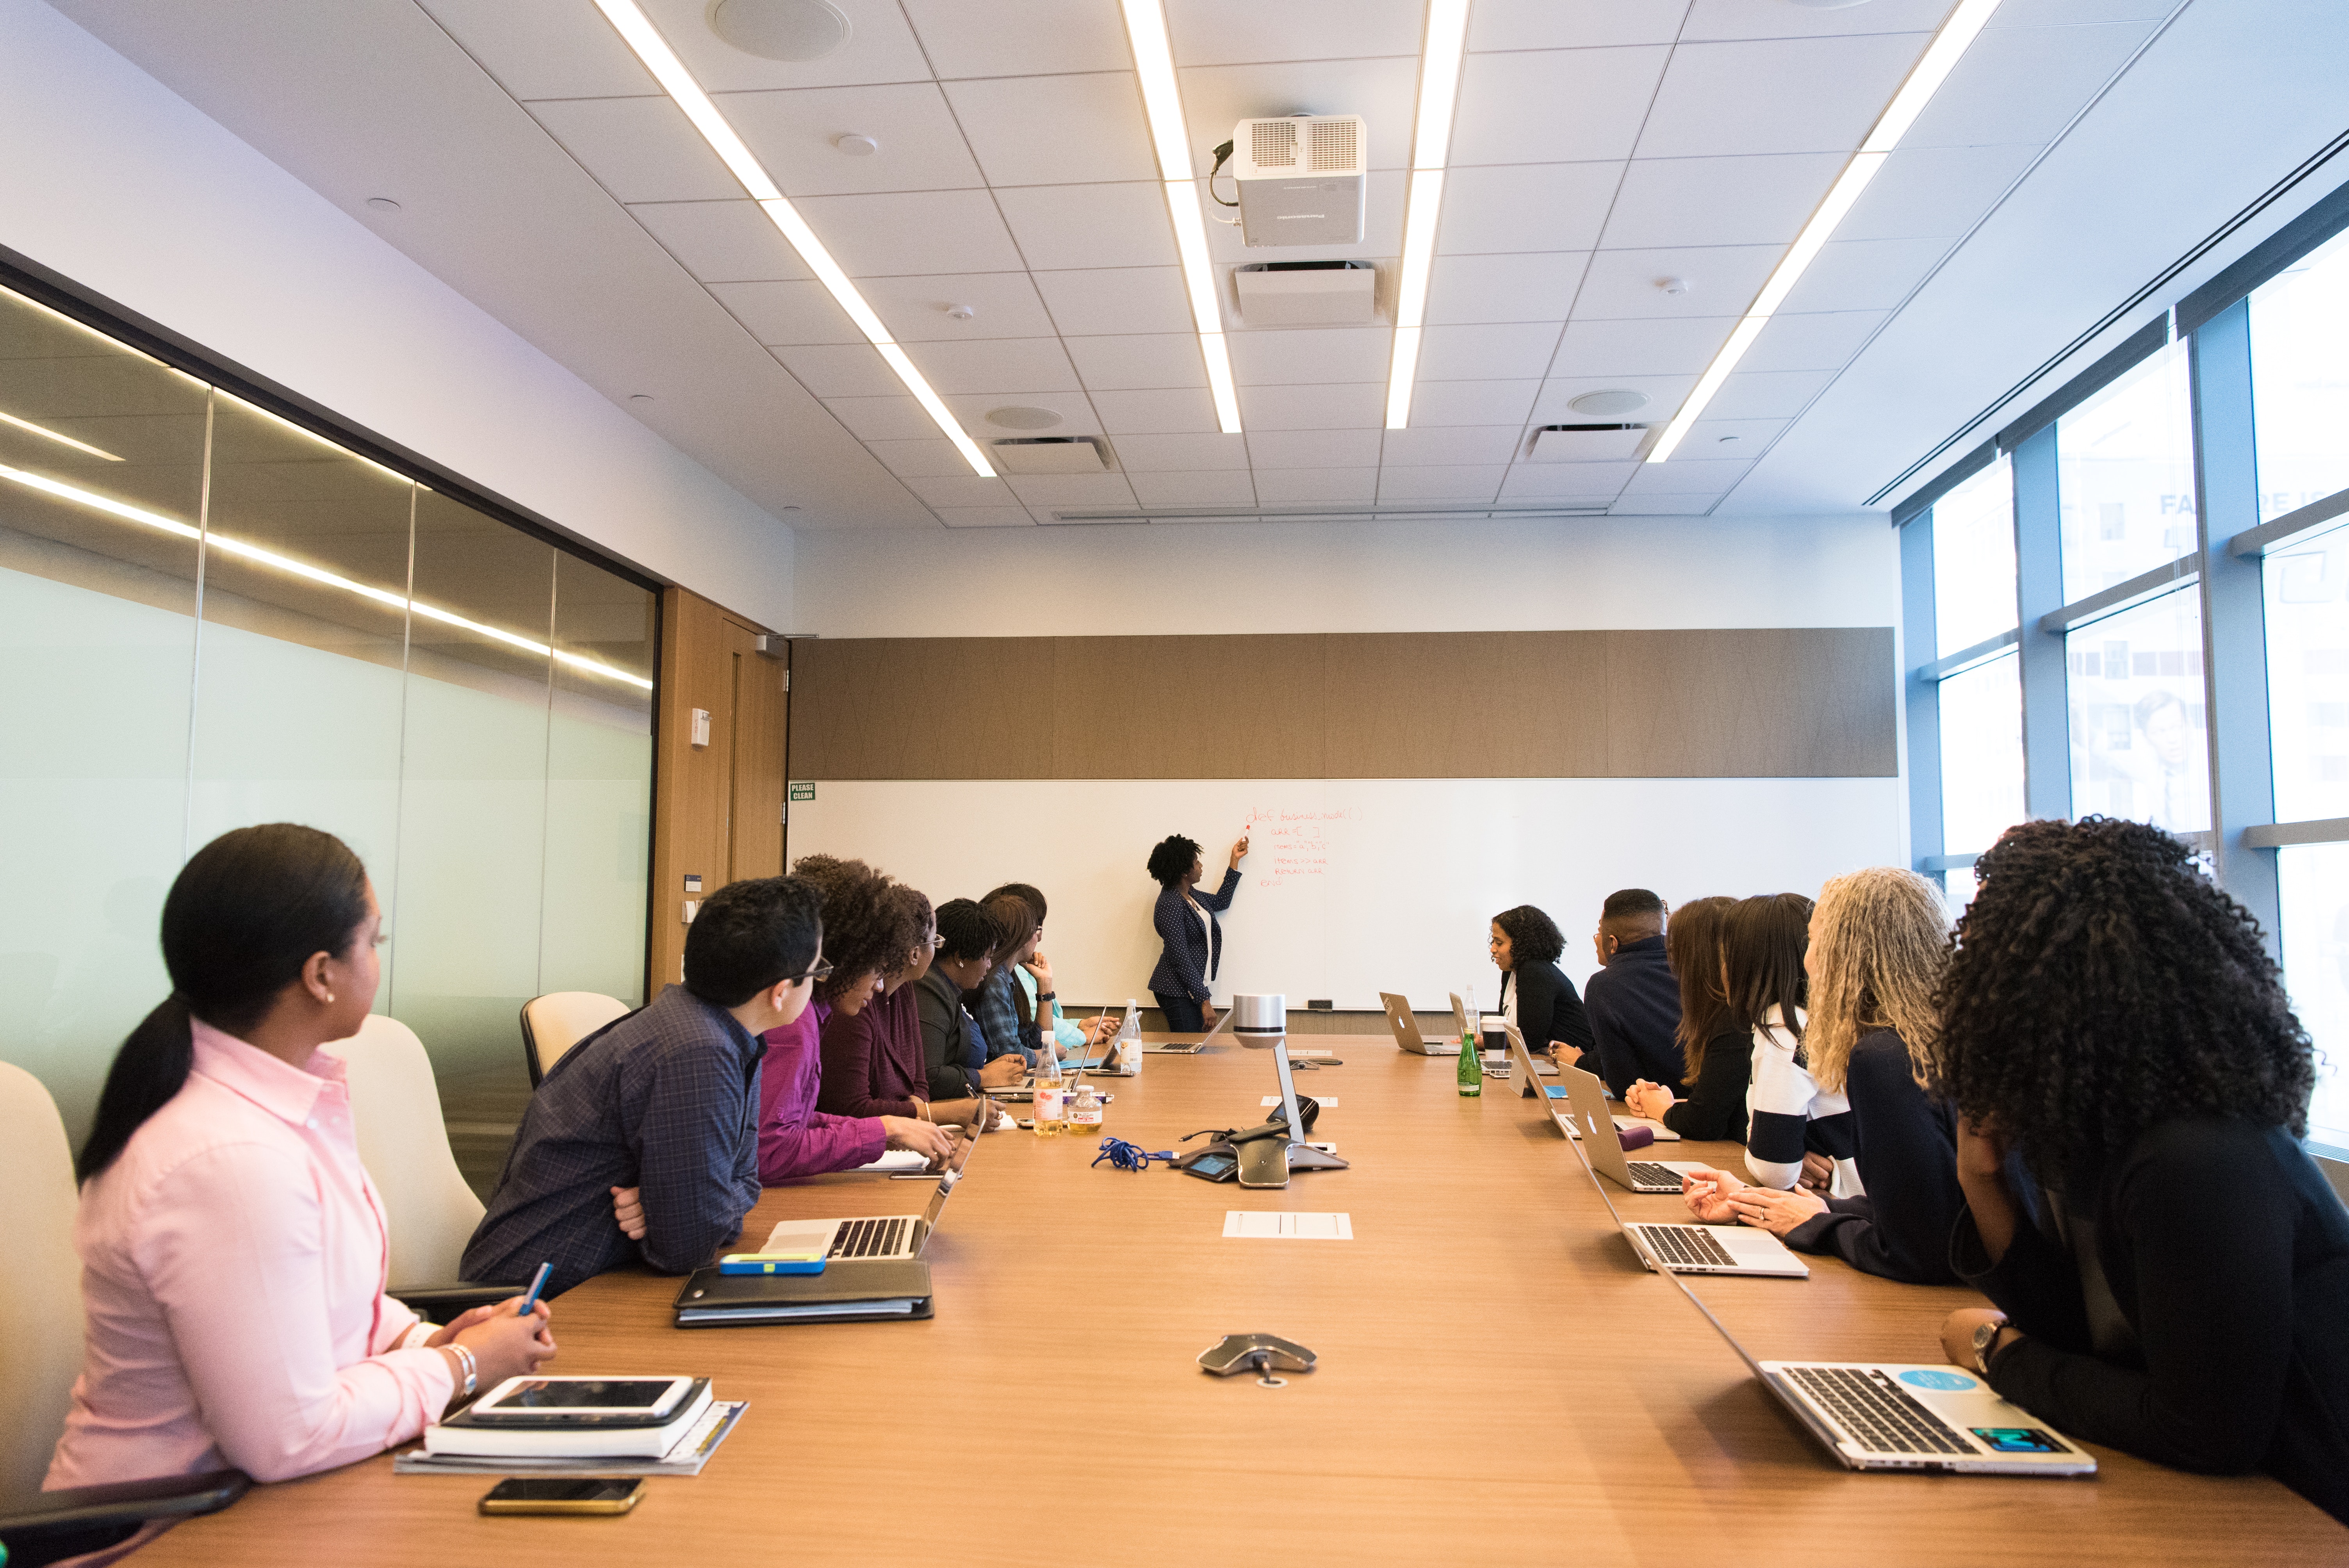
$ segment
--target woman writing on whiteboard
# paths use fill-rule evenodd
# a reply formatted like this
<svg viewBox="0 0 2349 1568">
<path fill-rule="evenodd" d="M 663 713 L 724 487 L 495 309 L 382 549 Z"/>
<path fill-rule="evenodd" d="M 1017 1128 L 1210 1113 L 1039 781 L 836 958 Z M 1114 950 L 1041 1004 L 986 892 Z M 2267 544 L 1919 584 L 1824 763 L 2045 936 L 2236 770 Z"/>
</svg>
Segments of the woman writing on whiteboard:
<svg viewBox="0 0 2349 1568">
<path fill-rule="evenodd" d="M 1226 871 L 1216 893 L 1196 891 L 1205 871 L 1199 843 L 1186 837 L 1174 834 L 1154 847 L 1146 864 L 1150 874 L 1161 886 L 1153 920 L 1164 947 L 1148 983 L 1173 1033 L 1199 1033 L 1212 1026 L 1211 985 L 1220 966 L 1221 932 L 1216 915 L 1227 908 L 1239 882 L 1238 863 L 1249 851 L 1246 835 L 1233 844 Z"/>
</svg>

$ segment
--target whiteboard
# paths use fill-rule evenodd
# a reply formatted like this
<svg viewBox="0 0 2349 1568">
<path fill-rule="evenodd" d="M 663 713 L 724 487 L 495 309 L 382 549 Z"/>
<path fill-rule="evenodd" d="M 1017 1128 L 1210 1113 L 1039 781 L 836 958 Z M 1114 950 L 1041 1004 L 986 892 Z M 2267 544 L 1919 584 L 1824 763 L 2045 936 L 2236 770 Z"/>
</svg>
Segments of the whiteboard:
<svg viewBox="0 0 2349 1568">
<path fill-rule="evenodd" d="M 860 857 L 942 903 L 1018 880 L 1040 887 L 1050 904 L 1044 947 L 1065 1002 L 1150 1002 L 1145 984 L 1161 951 L 1151 920 L 1157 889 L 1143 867 L 1152 846 L 1172 832 L 1200 841 L 1212 892 L 1235 838 L 1249 830 L 1254 844 L 1224 925 L 1224 962 L 1214 989 L 1218 1005 L 1234 992 L 1285 994 L 1292 1009 L 1325 997 L 1340 1009 L 1378 1009 L 1381 990 L 1402 993 L 1422 1010 L 1446 1010 L 1446 993 L 1469 987 L 1489 1006 L 1499 981 L 1485 952 L 1491 915 L 1524 903 L 1546 909 L 1567 937 L 1561 966 L 1578 985 L 1596 965 L 1589 940 L 1603 897 L 1620 887 L 1651 887 L 1673 905 L 1700 896 L 1793 891 L 1815 896 L 1826 877 L 1868 865 L 1903 863 L 1899 779 L 1827 779 L 888 781 L 816 781 L 815 799 L 789 805 L 789 853 Z"/>
</svg>

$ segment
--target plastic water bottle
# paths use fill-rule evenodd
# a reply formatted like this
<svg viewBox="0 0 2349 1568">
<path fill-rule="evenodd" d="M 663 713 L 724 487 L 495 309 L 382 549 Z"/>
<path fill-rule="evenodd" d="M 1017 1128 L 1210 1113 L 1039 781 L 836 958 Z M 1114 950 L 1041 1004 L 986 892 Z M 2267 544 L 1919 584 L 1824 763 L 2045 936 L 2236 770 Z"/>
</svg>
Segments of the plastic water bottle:
<svg viewBox="0 0 2349 1568">
<path fill-rule="evenodd" d="M 1127 1072 L 1137 1075 L 1141 1072 L 1144 1056 L 1142 1045 L 1140 1027 L 1140 1014 L 1135 999 L 1128 998 L 1123 1021 L 1116 1037 L 1123 1057 L 1122 1068 Z"/>
<path fill-rule="evenodd" d="M 1034 1131 L 1040 1137 L 1057 1136 L 1066 1129 L 1066 1099 L 1065 1086 L 1056 1052 L 1049 1052 L 1034 1074 L 1033 1106 Z"/>
<path fill-rule="evenodd" d="M 1095 1086 L 1088 1081 L 1081 1081 L 1066 1112 L 1067 1131 L 1074 1139 L 1098 1139 L 1102 1132 L 1103 1105 Z"/>
</svg>

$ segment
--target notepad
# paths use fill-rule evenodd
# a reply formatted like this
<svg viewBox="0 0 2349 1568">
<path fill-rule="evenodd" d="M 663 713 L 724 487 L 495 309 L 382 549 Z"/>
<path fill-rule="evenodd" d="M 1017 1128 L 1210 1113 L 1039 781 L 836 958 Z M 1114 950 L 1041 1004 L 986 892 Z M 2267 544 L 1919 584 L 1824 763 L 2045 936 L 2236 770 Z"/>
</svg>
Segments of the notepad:
<svg viewBox="0 0 2349 1568">
<path fill-rule="evenodd" d="M 1339 1103 L 1338 1098 L 1334 1096 L 1316 1095 L 1310 1097 L 1322 1108 L 1336 1108 Z M 1268 1109 L 1283 1104 L 1279 1096 L 1266 1096 L 1261 1099 L 1260 1105 Z"/>
<path fill-rule="evenodd" d="M 1349 1212 L 1227 1211 L 1223 1233 L 1226 1237 L 1277 1239 L 1353 1240 Z"/>
<path fill-rule="evenodd" d="M 858 1172 L 876 1172 L 890 1173 L 927 1171 L 930 1157 L 915 1150 L 888 1150 L 874 1161 L 851 1169 Z"/>
</svg>

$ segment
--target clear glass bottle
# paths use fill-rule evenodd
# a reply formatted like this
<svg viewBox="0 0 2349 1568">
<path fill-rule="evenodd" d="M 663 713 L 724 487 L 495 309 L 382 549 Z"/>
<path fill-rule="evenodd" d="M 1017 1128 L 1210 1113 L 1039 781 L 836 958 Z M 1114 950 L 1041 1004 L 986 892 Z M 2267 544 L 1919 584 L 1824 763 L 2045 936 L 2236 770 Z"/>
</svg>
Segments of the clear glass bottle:
<svg viewBox="0 0 2349 1568">
<path fill-rule="evenodd" d="M 1046 1051 L 1033 1075 L 1033 1129 L 1040 1137 L 1055 1136 L 1064 1131 L 1066 1124 L 1066 1088 L 1056 1052 Z"/>
<path fill-rule="evenodd" d="M 1067 1131 L 1072 1138 L 1093 1139 L 1102 1136 L 1104 1107 L 1100 1093 L 1091 1081 L 1080 1081 L 1066 1113 Z"/>
</svg>

